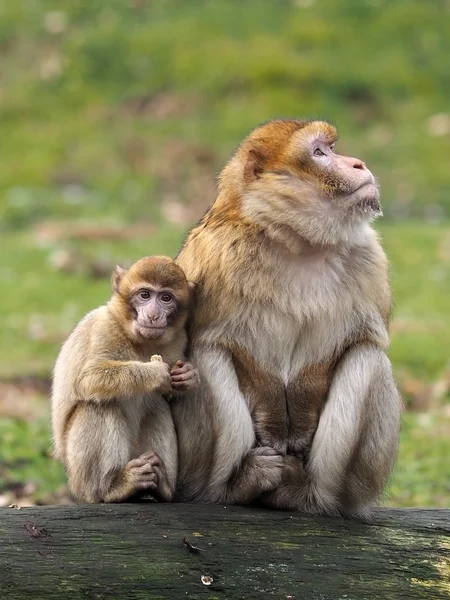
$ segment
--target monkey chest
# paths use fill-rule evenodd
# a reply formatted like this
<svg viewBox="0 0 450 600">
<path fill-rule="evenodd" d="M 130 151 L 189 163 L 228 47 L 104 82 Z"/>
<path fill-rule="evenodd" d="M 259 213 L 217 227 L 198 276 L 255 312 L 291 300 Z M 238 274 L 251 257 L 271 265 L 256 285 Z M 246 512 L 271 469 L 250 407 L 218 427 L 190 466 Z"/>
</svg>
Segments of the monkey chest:
<svg viewBox="0 0 450 600">
<path fill-rule="evenodd" d="M 307 319 L 297 319 L 286 315 L 271 316 L 261 311 L 256 335 L 249 329 L 243 329 L 232 352 L 234 366 L 240 390 L 244 397 L 252 417 L 256 436 L 260 444 L 272 446 L 282 452 L 288 452 L 300 455 L 305 453 L 311 442 L 328 395 L 339 354 L 350 333 L 350 326 L 344 318 L 333 319 L 333 325 L 323 318 L 318 323 Z"/>
</svg>

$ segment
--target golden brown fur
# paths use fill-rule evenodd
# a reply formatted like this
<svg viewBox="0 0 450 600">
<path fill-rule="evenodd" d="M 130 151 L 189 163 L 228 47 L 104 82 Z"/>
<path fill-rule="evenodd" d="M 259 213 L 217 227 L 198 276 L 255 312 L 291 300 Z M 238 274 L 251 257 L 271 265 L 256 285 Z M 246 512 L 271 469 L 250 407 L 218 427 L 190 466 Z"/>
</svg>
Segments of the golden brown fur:
<svg viewBox="0 0 450 600">
<path fill-rule="evenodd" d="M 190 234 L 177 259 L 191 281 L 197 284 L 197 306 L 191 325 L 193 358 L 200 366 L 203 387 L 189 395 L 190 415 L 182 406 L 175 409 L 175 420 L 180 422 L 180 498 L 224 501 L 230 486 L 230 478 L 254 445 L 270 446 L 285 456 L 284 484 L 261 497 L 270 506 L 363 517 L 380 494 L 395 458 L 398 439 L 400 404 L 385 351 L 389 343 L 387 328 L 391 304 L 386 259 L 370 221 L 381 213 L 375 181 L 361 160 L 336 155 L 333 146 L 338 134 L 333 126 L 321 121 L 276 120 L 257 128 L 247 137 L 221 173 L 217 201 Z M 201 472 L 202 457 L 208 457 Z"/>
<path fill-rule="evenodd" d="M 117 268 L 113 277 L 114 293 L 108 304 L 92 311 L 79 323 L 63 346 L 55 364 L 52 395 L 52 423 L 56 455 L 64 463 L 72 492 L 80 502 L 117 502 L 146 491 L 163 500 L 170 500 L 173 494 L 177 471 L 177 444 L 173 420 L 164 393 L 178 394 L 184 387 L 178 381 L 186 380 L 186 365 L 182 369 L 175 363 L 184 356 L 187 338 L 185 327 L 188 312 L 189 286 L 183 272 L 171 259 L 164 257 L 147 257 L 139 261 L 127 271 Z M 157 294 L 161 288 L 176 297 L 176 304 L 169 303 L 172 308 L 171 321 L 158 329 L 156 339 L 142 337 L 136 327 L 137 312 L 143 307 L 144 324 L 149 312 L 143 300 L 134 310 L 133 303 L 138 294 L 148 289 Z M 161 354 L 163 362 L 149 360 L 153 354 Z M 154 310 L 158 315 L 159 305 L 154 303 Z"/>
</svg>

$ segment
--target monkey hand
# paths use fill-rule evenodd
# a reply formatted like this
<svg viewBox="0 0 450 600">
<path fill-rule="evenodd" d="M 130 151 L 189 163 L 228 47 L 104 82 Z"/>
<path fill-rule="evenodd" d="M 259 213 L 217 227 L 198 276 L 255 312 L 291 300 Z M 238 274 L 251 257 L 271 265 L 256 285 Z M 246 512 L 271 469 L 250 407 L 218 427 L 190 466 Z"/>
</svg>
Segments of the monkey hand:
<svg viewBox="0 0 450 600">
<path fill-rule="evenodd" d="M 148 368 L 151 373 L 152 383 L 152 390 L 158 393 L 165 394 L 170 393 L 172 389 L 170 371 L 169 365 L 167 363 L 160 361 L 152 361 L 148 364 Z"/>
<path fill-rule="evenodd" d="M 258 490 L 258 495 L 264 492 L 270 491 L 278 487 L 282 483 L 283 472 L 285 468 L 285 457 L 279 454 L 276 450 L 271 447 L 261 446 L 251 449 L 244 459 L 245 466 L 252 474 L 256 482 Z"/>
<path fill-rule="evenodd" d="M 198 369 L 193 366 L 192 364 L 179 360 L 172 368 L 170 372 L 172 391 L 179 394 L 198 388 L 200 383 L 200 379 Z"/>
<path fill-rule="evenodd" d="M 287 454 L 284 458 L 283 480 L 283 484 L 286 485 L 286 484 L 301 485 L 305 484 L 307 480 L 307 472 L 305 468 L 305 462 L 303 458 Z"/>
<path fill-rule="evenodd" d="M 147 490 L 157 490 L 160 460 L 159 456 L 153 452 L 149 452 L 139 456 L 139 457 L 130 461 L 124 468 L 124 473 L 128 483 L 132 488 L 133 494 Z"/>
</svg>

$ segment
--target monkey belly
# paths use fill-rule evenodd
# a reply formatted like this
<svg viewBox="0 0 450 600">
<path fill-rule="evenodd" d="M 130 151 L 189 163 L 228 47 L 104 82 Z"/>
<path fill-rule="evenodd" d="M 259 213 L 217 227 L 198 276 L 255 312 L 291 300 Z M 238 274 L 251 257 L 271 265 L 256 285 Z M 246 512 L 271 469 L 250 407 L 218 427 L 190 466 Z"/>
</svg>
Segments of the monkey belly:
<svg viewBox="0 0 450 600">
<path fill-rule="evenodd" d="M 317 426 L 321 409 L 326 399 L 331 382 L 335 361 L 328 360 L 301 368 L 297 375 L 285 383 L 281 375 L 262 367 L 248 351 L 237 346 L 233 351 L 233 361 L 240 388 L 248 404 L 254 425 L 256 437 L 260 445 L 271 446 L 283 453 L 289 453 L 303 456 L 308 449 Z"/>
</svg>

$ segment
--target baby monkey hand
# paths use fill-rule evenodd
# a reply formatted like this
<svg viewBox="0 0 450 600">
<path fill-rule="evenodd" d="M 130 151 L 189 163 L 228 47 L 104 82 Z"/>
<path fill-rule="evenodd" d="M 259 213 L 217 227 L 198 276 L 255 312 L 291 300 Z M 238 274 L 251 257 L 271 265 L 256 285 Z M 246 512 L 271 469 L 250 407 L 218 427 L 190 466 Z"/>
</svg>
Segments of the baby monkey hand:
<svg viewBox="0 0 450 600">
<path fill-rule="evenodd" d="M 175 392 L 177 395 L 195 389 L 199 386 L 200 382 L 198 369 L 191 364 L 190 363 L 179 360 L 172 368 L 170 372 L 172 388 L 172 392 Z"/>
<path fill-rule="evenodd" d="M 172 385 L 170 373 L 170 369 L 169 365 L 162 361 L 162 359 L 154 359 L 152 356 L 150 363 L 147 363 L 152 379 L 152 387 L 153 391 L 163 394 L 166 394 L 171 392 Z"/>
</svg>

